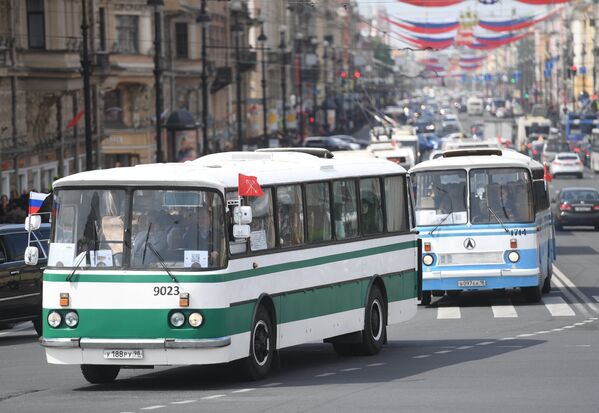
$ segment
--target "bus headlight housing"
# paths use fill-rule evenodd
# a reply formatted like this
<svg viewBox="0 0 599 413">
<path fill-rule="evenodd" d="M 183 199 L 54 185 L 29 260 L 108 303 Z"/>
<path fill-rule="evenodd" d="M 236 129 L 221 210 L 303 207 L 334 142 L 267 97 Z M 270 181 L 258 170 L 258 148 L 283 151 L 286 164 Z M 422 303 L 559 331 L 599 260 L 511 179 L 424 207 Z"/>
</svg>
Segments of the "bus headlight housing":
<svg viewBox="0 0 599 413">
<path fill-rule="evenodd" d="M 183 325 L 185 321 L 185 317 L 183 313 L 179 312 L 175 312 L 170 315 L 170 322 L 172 326 L 177 327 L 177 328 L 182 326 Z"/>
<path fill-rule="evenodd" d="M 47 320 L 48 324 L 53 328 L 55 328 L 59 327 L 62 321 L 62 317 L 61 317 L 60 313 L 59 313 L 55 311 L 51 311 L 48 315 Z"/>
<path fill-rule="evenodd" d="M 519 261 L 520 257 L 519 253 L 515 251 L 512 251 L 508 253 L 508 259 L 510 262 L 515 263 Z"/>
<path fill-rule="evenodd" d="M 422 259 L 422 261 L 425 265 L 429 266 L 433 264 L 434 260 L 433 256 L 429 254 L 425 254 Z"/>
<path fill-rule="evenodd" d="M 189 315 L 188 320 L 189 324 L 193 327 L 195 328 L 200 327 L 203 323 L 203 316 L 198 312 L 194 312 Z"/>
<path fill-rule="evenodd" d="M 77 326 L 79 321 L 79 318 L 77 313 L 73 311 L 70 311 L 65 314 L 65 322 L 68 327 L 73 328 Z"/>
</svg>

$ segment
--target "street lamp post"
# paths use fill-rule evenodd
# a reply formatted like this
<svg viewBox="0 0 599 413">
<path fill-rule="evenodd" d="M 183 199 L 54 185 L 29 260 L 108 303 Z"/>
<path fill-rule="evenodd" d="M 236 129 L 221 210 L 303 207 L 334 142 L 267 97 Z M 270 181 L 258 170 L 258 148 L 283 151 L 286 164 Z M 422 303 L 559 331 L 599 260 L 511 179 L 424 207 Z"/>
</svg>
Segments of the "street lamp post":
<svg viewBox="0 0 599 413">
<path fill-rule="evenodd" d="M 261 43 L 262 57 L 261 65 L 262 75 L 261 85 L 262 89 L 262 95 L 263 117 L 263 134 L 265 140 L 268 136 L 267 115 L 267 96 L 266 65 L 266 49 L 265 44 L 267 40 L 267 37 L 264 32 L 264 28 L 262 24 L 261 32 L 257 40 Z"/>
<path fill-rule="evenodd" d="M 201 75 L 202 95 L 202 130 L 203 154 L 209 154 L 208 123 L 208 86 L 207 63 L 207 26 L 211 20 L 206 10 L 206 4 L 207 0 L 202 0 L 200 13 L 196 19 L 196 22 L 201 24 L 201 42 L 202 44 L 201 49 L 202 71 Z"/>
<path fill-rule="evenodd" d="M 328 53 L 328 48 L 330 44 L 328 40 L 323 40 L 323 74 L 324 96 L 323 110 L 324 120 L 324 127 L 327 133 L 329 132 L 328 113 L 328 71 L 327 67 Z"/>
<path fill-rule="evenodd" d="M 303 49 L 302 45 L 303 39 L 303 33 L 299 32 L 296 35 L 299 58 L 298 79 L 299 111 L 298 122 L 299 128 L 300 145 L 302 145 L 304 140 L 304 132 L 303 93 Z"/>
<path fill-rule="evenodd" d="M 287 137 L 287 115 L 286 104 L 287 98 L 286 69 L 286 52 L 285 35 L 287 28 L 283 24 L 280 28 L 280 45 L 279 45 L 281 57 L 281 77 L 282 111 L 282 123 L 283 135 L 286 140 Z"/>
<path fill-rule="evenodd" d="M 154 7 L 154 65 L 155 87 L 155 101 L 156 123 L 156 162 L 159 163 L 163 162 L 161 131 L 161 115 L 163 110 L 161 77 L 162 73 L 160 60 L 162 52 L 161 51 L 162 36 L 160 7 L 164 5 L 163 0 L 148 0 L 147 4 Z"/>
<path fill-rule="evenodd" d="M 230 4 L 230 9 L 234 17 L 234 21 L 233 30 L 235 38 L 235 45 L 234 43 L 235 51 L 236 73 L 236 91 L 237 107 L 236 105 L 237 113 L 237 150 L 241 151 L 243 147 L 242 109 L 241 94 L 241 85 L 242 77 L 241 79 L 240 48 L 240 37 L 242 29 L 239 20 L 239 14 L 242 10 L 242 3 L 238 0 L 233 0 Z"/>
<path fill-rule="evenodd" d="M 84 106 L 85 132 L 86 171 L 94 170 L 92 148 L 91 105 L 91 64 L 88 46 L 89 48 L 88 31 L 89 27 L 87 15 L 87 0 L 82 0 L 82 22 L 81 26 L 82 34 L 82 51 L 81 70 L 83 78 Z"/>
</svg>

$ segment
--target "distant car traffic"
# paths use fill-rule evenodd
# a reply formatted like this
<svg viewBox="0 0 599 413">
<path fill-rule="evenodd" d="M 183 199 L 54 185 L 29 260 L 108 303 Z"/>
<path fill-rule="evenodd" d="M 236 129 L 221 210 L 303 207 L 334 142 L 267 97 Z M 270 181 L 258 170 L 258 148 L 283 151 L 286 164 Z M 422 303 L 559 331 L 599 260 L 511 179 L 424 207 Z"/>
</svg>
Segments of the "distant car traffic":
<svg viewBox="0 0 599 413">
<path fill-rule="evenodd" d="M 560 152 L 570 152 L 570 148 L 569 144 L 565 141 L 557 139 L 546 139 L 541 154 L 541 162 L 547 163 L 554 159 L 556 154 Z"/>
<path fill-rule="evenodd" d="M 48 242 L 50 231 L 50 224 L 42 224 L 39 230 L 32 232 L 31 245 L 38 247 L 40 258 L 37 265 L 33 266 L 26 265 L 24 259 L 24 253 L 28 243 L 28 234 L 23 225 L 11 224 L 1 224 L 0 229 L 0 324 L 7 325 L 18 322 L 27 321 L 33 321 L 37 333 L 41 336 L 42 301 L 41 297 L 42 287 L 42 272 L 47 262 Z"/>
<path fill-rule="evenodd" d="M 352 136 L 350 135 L 334 135 L 330 137 L 332 138 L 336 138 L 348 143 L 353 150 L 364 148 L 369 144 L 365 142 L 362 143 Z"/>
<path fill-rule="evenodd" d="M 550 164 L 549 168 L 551 175 L 555 177 L 558 175 L 574 175 L 581 179 L 583 178 L 584 168 L 583 164 L 580 160 L 577 154 L 573 152 L 565 152 L 563 153 L 558 153 Z"/>
<path fill-rule="evenodd" d="M 352 146 L 347 142 L 339 138 L 333 137 L 307 137 L 304 142 L 304 147 L 321 148 L 327 149 L 331 151 L 352 150 Z"/>
<path fill-rule="evenodd" d="M 595 230 L 599 230 L 599 191 L 593 188 L 565 188 L 561 190 L 553 201 L 552 206 L 556 230 L 562 230 L 564 226 L 572 225 L 579 226 L 594 226 Z"/>
</svg>

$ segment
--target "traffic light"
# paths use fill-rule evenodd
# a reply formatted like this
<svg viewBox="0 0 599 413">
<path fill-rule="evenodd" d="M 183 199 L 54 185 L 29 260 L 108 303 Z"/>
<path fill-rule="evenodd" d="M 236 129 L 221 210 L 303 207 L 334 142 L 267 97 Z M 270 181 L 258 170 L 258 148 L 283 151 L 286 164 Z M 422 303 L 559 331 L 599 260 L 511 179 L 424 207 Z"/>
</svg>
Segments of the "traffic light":
<svg viewBox="0 0 599 413">
<path fill-rule="evenodd" d="M 315 118 L 314 116 L 310 116 L 309 118 L 309 122 L 310 124 L 314 124 L 315 122 Z"/>
<path fill-rule="evenodd" d="M 529 98 L 530 97 L 528 92 L 525 92 L 524 95 L 524 99 L 528 100 Z"/>
<path fill-rule="evenodd" d="M 342 79 L 346 79 L 347 77 L 347 72 L 343 71 L 340 72 L 340 76 Z"/>
<path fill-rule="evenodd" d="M 355 71 L 354 74 L 354 78 L 357 79 L 361 78 L 361 72 L 359 71 Z"/>
<path fill-rule="evenodd" d="M 577 75 L 577 71 L 578 69 L 576 65 L 572 65 L 570 68 L 570 70 L 571 76 L 575 77 Z"/>
</svg>

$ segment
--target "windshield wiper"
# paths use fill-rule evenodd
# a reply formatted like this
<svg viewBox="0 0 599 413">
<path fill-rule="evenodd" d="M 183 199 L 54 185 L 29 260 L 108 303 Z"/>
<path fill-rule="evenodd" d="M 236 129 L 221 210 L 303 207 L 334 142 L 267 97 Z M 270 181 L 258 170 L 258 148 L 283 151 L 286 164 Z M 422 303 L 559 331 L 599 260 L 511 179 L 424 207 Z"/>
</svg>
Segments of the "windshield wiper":
<svg viewBox="0 0 599 413">
<path fill-rule="evenodd" d="M 449 197 L 450 205 L 450 210 L 448 214 L 438 223 L 436 227 L 432 229 L 429 233 L 429 235 L 433 235 L 434 231 L 436 231 L 449 217 L 449 216 L 453 214 L 453 201 L 452 199 L 447 192 L 447 191 L 435 185 L 435 189 L 446 194 L 447 197 Z"/>
<path fill-rule="evenodd" d="M 83 261 L 86 257 L 90 250 L 91 249 L 86 249 L 81 255 L 81 257 L 76 264 L 72 271 L 66 279 L 66 281 L 70 282 L 75 273 L 79 268 Z"/>
<path fill-rule="evenodd" d="M 142 257 L 142 265 L 144 265 L 145 261 L 147 247 L 148 245 L 148 240 L 150 235 L 152 224 L 150 221 L 144 243 L 144 247 Z"/>
<path fill-rule="evenodd" d="M 503 222 L 490 207 L 487 207 L 488 209 L 495 218 L 501 225 L 505 231 L 505 232 L 509 232 L 509 229 L 505 226 Z"/>
<path fill-rule="evenodd" d="M 146 245 L 156 256 L 159 260 L 159 262 L 163 269 L 167 272 L 169 276 L 174 282 L 178 283 L 178 281 L 175 276 L 174 276 L 166 265 L 163 258 L 158 252 L 152 245 L 151 243 L 146 243 Z"/>
</svg>

